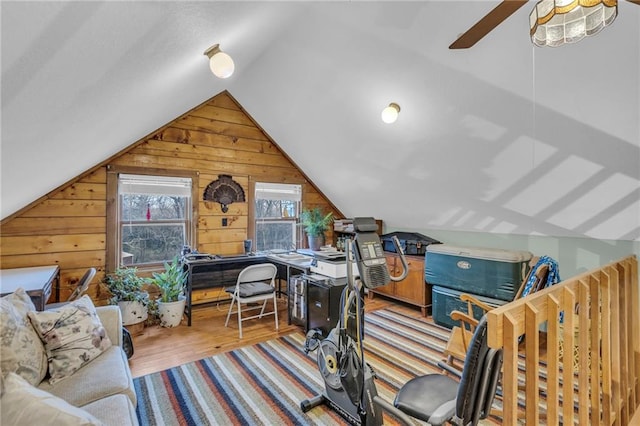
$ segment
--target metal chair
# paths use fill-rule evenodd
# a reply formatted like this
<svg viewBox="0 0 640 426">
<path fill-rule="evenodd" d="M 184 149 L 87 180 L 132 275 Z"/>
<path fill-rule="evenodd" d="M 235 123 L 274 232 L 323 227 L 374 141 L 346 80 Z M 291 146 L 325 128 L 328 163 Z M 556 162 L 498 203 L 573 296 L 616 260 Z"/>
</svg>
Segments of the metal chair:
<svg viewBox="0 0 640 426">
<path fill-rule="evenodd" d="M 49 304 L 45 305 L 45 309 L 53 309 L 64 305 L 68 303 L 78 299 L 84 295 L 87 291 L 92 280 L 96 274 L 96 268 L 90 267 L 85 273 L 81 279 L 77 282 L 76 287 L 66 301 Z"/>
<path fill-rule="evenodd" d="M 393 414 L 406 424 L 413 424 L 407 416 L 421 420 L 433 425 L 441 425 L 448 422 L 457 425 L 474 425 L 489 415 L 497 389 L 502 363 L 502 349 L 490 349 L 487 344 L 487 318 L 483 316 L 476 327 L 465 358 L 464 366 L 458 381 L 445 374 L 431 374 L 417 377 L 404 384 L 396 395 L 393 405 L 376 396 L 374 400 L 385 410 Z"/>
<path fill-rule="evenodd" d="M 266 315 L 275 315 L 275 329 L 279 330 L 276 295 L 275 278 L 277 271 L 276 266 L 270 263 L 251 265 L 243 269 L 238 276 L 236 285 L 234 286 L 225 288 L 225 291 L 230 294 L 232 298 L 228 313 L 226 318 L 225 327 L 227 327 L 234 305 L 237 305 L 237 310 L 239 333 L 239 337 L 243 338 L 242 327 L 242 322 L 250 319 L 261 318 Z M 242 313 L 256 309 L 260 309 L 260 314 L 249 316 L 243 318 Z M 274 308 L 272 312 L 265 312 L 265 308 L 267 303 L 271 298 Z M 262 302 L 261 306 L 255 306 L 242 308 L 242 304 L 252 304 L 258 302 Z"/>
</svg>

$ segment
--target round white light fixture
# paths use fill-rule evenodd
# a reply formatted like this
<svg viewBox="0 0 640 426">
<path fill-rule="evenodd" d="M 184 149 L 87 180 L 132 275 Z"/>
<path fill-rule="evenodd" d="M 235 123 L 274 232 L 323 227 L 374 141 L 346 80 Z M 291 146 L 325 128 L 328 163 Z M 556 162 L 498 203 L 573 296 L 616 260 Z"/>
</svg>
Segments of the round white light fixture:
<svg viewBox="0 0 640 426">
<path fill-rule="evenodd" d="M 388 124 L 393 123 L 397 120 L 400 110 L 400 106 L 395 103 L 391 103 L 382 110 L 381 117 L 383 122 Z"/>
<path fill-rule="evenodd" d="M 215 44 L 204 52 L 204 53 L 209 59 L 210 68 L 213 74 L 218 77 L 224 79 L 229 77 L 233 74 L 235 67 L 233 60 L 228 54 L 220 50 L 219 44 Z"/>
</svg>

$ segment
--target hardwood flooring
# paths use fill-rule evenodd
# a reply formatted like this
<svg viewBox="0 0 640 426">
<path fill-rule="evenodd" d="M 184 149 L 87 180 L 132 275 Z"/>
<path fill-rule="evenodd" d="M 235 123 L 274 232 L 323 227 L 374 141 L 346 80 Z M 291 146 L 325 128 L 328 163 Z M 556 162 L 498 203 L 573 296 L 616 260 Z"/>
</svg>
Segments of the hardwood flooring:
<svg viewBox="0 0 640 426">
<path fill-rule="evenodd" d="M 229 303 L 224 302 L 195 306 L 193 310 L 192 326 L 187 326 L 184 318 L 180 326 L 173 328 L 165 328 L 158 326 L 149 326 L 144 328 L 141 333 L 133 335 L 134 347 L 134 355 L 129 361 L 133 377 L 137 377 L 155 372 L 231 350 L 244 346 L 251 345 L 300 330 L 302 329 L 295 325 L 288 325 L 286 298 L 278 298 L 279 331 L 275 331 L 273 316 L 243 322 L 243 339 L 239 339 L 236 317 L 232 316 L 228 327 L 224 326 Z M 368 299 L 365 304 L 368 311 L 382 308 L 396 303 L 380 297 Z M 416 315 L 420 315 L 419 309 L 415 309 Z"/>
</svg>

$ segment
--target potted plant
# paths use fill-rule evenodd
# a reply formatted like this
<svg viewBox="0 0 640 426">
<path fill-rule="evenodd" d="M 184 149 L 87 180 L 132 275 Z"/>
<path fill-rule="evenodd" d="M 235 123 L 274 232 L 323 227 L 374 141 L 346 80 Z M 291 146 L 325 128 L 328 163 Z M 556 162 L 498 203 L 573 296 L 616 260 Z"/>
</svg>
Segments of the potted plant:
<svg viewBox="0 0 640 426">
<path fill-rule="evenodd" d="M 164 272 L 153 272 L 153 278 L 149 281 L 158 287 L 161 296 L 156 300 L 158 317 L 161 326 L 168 327 L 174 327 L 179 325 L 183 316 L 186 302 L 185 289 L 187 276 L 177 256 L 170 263 L 164 262 Z"/>
<path fill-rule="evenodd" d="M 130 267 L 117 268 L 113 273 L 105 275 L 103 282 L 112 296 L 109 300 L 110 304 L 119 306 L 122 315 L 123 325 L 132 325 L 144 322 L 148 317 L 149 295 L 142 287 L 145 283 L 145 279 L 137 275 L 137 269 Z"/>
<path fill-rule="evenodd" d="M 300 224 L 304 229 L 308 237 L 309 247 L 313 250 L 319 250 L 321 246 L 325 244 L 325 233 L 333 221 L 333 213 L 330 212 L 324 215 L 320 207 L 314 207 L 316 208 L 303 210 L 300 216 Z"/>
</svg>

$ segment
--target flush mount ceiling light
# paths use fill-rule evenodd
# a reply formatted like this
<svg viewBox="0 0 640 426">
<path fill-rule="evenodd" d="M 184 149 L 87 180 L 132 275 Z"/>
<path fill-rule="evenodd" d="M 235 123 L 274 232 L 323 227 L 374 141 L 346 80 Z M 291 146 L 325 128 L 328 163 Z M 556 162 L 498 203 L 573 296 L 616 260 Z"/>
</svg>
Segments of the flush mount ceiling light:
<svg viewBox="0 0 640 426">
<path fill-rule="evenodd" d="M 381 115 L 382 121 L 389 124 L 393 123 L 397 120 L 400 110 L 400 106 L 395 103 L 391 103 L 383 109 Z"/>
<path fill-rule="evenodd" d="M 550 46 L 554 47 L 576 42 L 587 36 L 594 35 L 613 22 L 617 15 L 617 0 L 540 0 L 530 14 L 530 33 L 532 42 L 538 46 Z"/>
<path fill-rule="evenodd" d="M 233 60 L 228 54 L 220 50 L 219 44 L 215 44 L 205 51 L 204 53 L 209 59 L 210 68 L 213 74 L 220 78 L 229 78 L 233 73 L 235 68 Z"/>
</svg>

